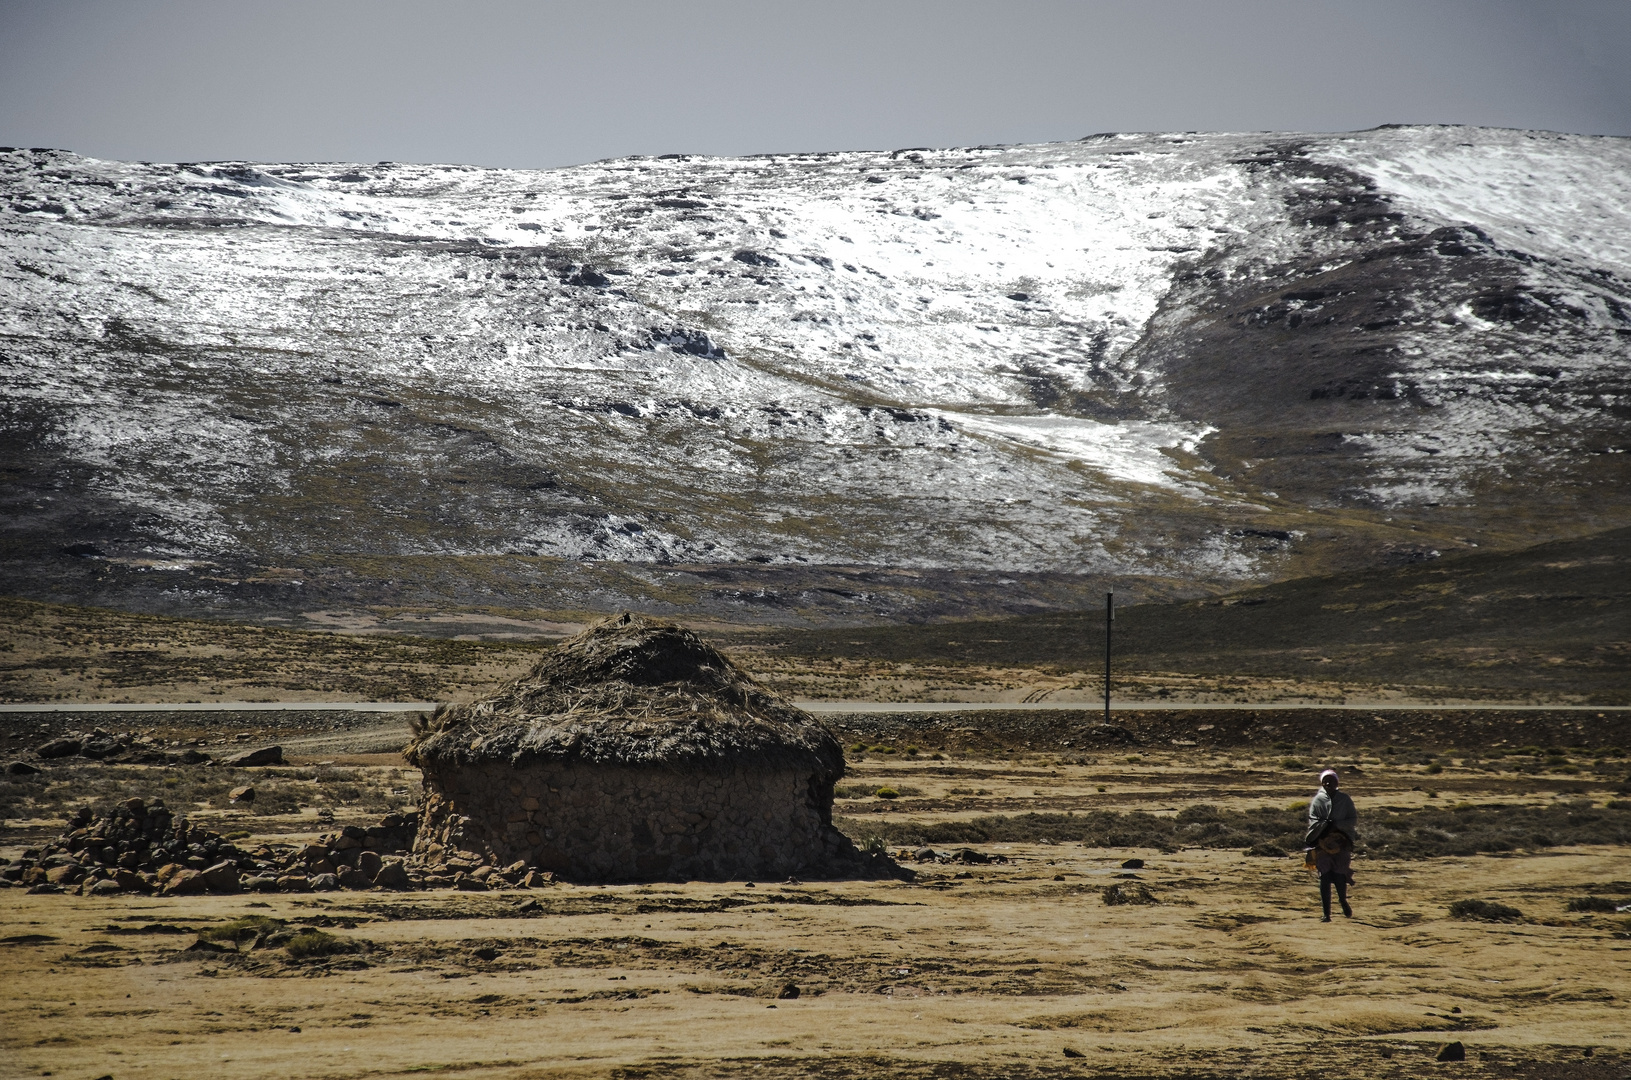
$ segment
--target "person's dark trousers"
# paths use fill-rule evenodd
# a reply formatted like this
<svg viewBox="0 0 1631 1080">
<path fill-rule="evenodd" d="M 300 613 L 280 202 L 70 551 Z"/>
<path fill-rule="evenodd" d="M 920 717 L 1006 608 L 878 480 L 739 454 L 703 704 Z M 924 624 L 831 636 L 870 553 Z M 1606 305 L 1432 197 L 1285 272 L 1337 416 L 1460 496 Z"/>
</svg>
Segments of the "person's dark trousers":
<svg viewBox="0 0 1631 1080">
<path fill-rule="evenodd" d="M 1345 915 L 1352 914 L 1347 899 L 1347 878 L 1331 874 L 1321 874 L 1319 881 L 1323 913 L 1326 919 L 1330 919 L 1331 911 L 1331 898 L 1332 886 L 1334 882 L 1339 903 Z"/>
</svg>

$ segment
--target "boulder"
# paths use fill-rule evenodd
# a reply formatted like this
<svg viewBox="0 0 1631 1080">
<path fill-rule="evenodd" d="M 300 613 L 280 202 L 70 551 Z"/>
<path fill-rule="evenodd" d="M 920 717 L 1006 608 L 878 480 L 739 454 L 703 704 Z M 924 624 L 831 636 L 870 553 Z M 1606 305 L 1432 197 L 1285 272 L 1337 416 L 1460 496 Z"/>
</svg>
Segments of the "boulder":
<svg viewBox="0 0 1631 1080">
<path fill-rule="evenodd" d="M 240 875 L 236 865 L 229 861 L 220 861 L 200 872 L 210 892 L 226 893 L 237 892 L 240 886 Z"/>
<path fill-rule="evenodd" d="M 372 880 L 377 876 L 383 865 L 382 857 L 377 853 L 370 851 L 364 851 L 357 857 L 356 868 Z"/>
<path fill-rule="evenodd" d="M 117 881 L 111 880 L 100 880 L 93 884 L 85 891 L 85 895 L 98 896 L 113 895 L 125 891 Z"/>
<path fill-rule="evenodd" d="M 287 892 L 305 892 L 310 891 L 310 884 L 306 875 L 297 873 L 280 876 L 277 880 L 278 891 Z"/>
<path fill-rule="evenodd" d="M 77 864 L 72 862 L 49 869 L 45 874 L 45 880 L 49 883 L 57 885 L 69 885 L 77 883 L 84 877 L 84 869 Z"/>
<path fill-rule="evenodd" d="M 7 764 L 5 771 L 7 775 L 16 776 L 33 775 L 42 772 L 39 768 L 22 761 L 13 761 Z"/>
<path fill-rule="evenodd" d="M 236 767 L 253 767 L 279 765 L 285 764 L 281 746 L 275 745 L 241 753 L 226 760 L 225 764 Z"/>
<path fill-rule="evenodd" d="M 162 896 L 198 895 L 207 891 L 207 883 L 202 872 L 189 869 L 182 869 L 167 880 L 160 891 Z"/>
<path fill-rule="evenodd" d="M 256 796 L 255 787 L 248 785 L 232 788 L 229 792 L 229 799 L 231 803 L 252 804 Z"/>
<path fill-rule="evenodd" d="M 405 863 L 399 859 L 390 859 L 384 861 L 373 879 L 374 884 L 383 888 L 400 890 L 411 888 L 412 883 L 407 872 Z"/>
<path fill-rule="evenodd" d="M 64 736 L 51 740 L 37 747 L 35 751 L 38 756 L 45 759 L 57 759 L 76 755 L 80 753 L 83 744 L 81 740 L 77 738 Z"/>
<path fill-rule="evenodd" d="M 373 883 L 363 872 L 351 867 L 341 867 L 336 876 L 338 882 L 341 887 L 350 890 L 364 891 L 373 887 Z"/>
<path fill-rule="evenodd" d="M 257 874 L 243 880 L 241 884 L 246 891 L 261 893 L 279 892 L 280 888 L 278 878 L 268 874 Z"/>
<path fill-rule="evenodd" d="M 98 732 L 82 742 L 79 753 L 83 756 L 95 759 L 102 759 L 110 757 L 120 752 L 125 746 L 116 737 L 104 732 Z"/>
<path fill-rule="evenodd" d="M 321 892 L 334 891 L 340 888 L 340 883 L 336 874 L 332 873 L 319 873 L 311 876 L 309 882 L 311 890 Z"/>
<path fill-rule="evenodd" d="M 1437 1054 L 1435 1060 L 1440 1062 L 1459 1061 L 1464 1061 L 1466 1056 L 1464 1044 L 1458 1040 L 1442 1045 Z"/>
</svg>

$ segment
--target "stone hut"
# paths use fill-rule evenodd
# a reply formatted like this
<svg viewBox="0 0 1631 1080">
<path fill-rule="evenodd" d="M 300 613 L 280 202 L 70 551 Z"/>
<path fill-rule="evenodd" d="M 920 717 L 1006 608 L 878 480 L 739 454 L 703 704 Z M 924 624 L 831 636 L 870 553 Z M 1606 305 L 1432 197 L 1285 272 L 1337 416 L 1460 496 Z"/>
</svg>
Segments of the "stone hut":
<svg viewBox="0 0 1631 1080">
<path fill-rule="evenodd" d="M 842 748 L 826 729 L 683 628 L 624 613 L 552 647 L 528 674 L 470 703 L 439 708 L 417 732 L 405 756 L 423 771 L 425 796 L 413 854 L 425 866 L 533 867 L 568 880 L 602 882 L 876 876 L 901 872 L 880 856 L 865 856 L 830 824 L 834 785 L 844 772 Z"/>
</svg>

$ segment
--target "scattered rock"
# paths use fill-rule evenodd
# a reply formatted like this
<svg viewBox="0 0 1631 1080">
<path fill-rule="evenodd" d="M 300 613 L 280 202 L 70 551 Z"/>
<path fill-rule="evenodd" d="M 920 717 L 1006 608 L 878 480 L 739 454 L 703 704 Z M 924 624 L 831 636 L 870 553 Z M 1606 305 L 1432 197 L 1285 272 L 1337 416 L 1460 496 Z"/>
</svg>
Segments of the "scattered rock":
<svg viewBox="0 0 1631 1080">
<path fill-rule="evenodd" d="M 491 947 L 484 947 L 473 950 L 472 956 L 480 961 L 490 962 L 494 961 L 499 957 L 500 953 L 495 949 Z"/>
<path fill-rule="evenodd" d="M 1063 1048 L 1063 1056 L 1070 1058 L 1085 1058 L 1086 1056 L 1084 1052 L 1069 1047 Z"/>
<path fill-rule="evenodd" d="M 5 771 L 7 775 L 15 776 L 34 775 L 40 773 L 40 769 L 32 765 L 22 761 L 11 761 L 6 767 Z"/>
<path fill-rule="evenodd" d="M 1135 870 L 1144 868 L 1146 864 L 1144 860 L 1139 858 L 1131 858 L 1121 862 L 1121 868 Z"/>
<path fill-rule="evenodd" d="M 1462 1042 L 1455 1041 L 1442 1045 L 1437 1054 L 1435 1060 L 1440 1062 L 1457 1061 L 1464 1061 L 1466 1057 L 1465 1048 Z"/>
<path fill-rule="evenodd" d="M 227 765 L 235 767 L 253 767 L 279 765 L 285 764 L 281 746 L 276 745 L 242 753 L 226 760 Z"/>
<path fill-rule="evenodd" d="M 229 800 L 233 803 L 253 804 L 257 793 L 253 786 L 245 785 L 233 788 L 229 792 Z"/>
<path fill-rule="evenodd" d="M 798 985 L 793 982 L 787 982 L 779 991 L 777 995 L 779 1000 L 788 1000 L 800 998 L 801 991 Z"/>
</svg>

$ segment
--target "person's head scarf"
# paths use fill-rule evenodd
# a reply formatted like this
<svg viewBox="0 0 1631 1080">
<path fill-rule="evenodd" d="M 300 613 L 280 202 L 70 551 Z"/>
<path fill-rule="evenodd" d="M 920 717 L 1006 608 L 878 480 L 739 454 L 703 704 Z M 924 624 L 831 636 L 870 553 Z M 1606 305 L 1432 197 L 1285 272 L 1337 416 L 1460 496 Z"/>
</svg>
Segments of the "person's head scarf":
<svg viewBox="0 0 1631 1080">
<path fill-rule="evenodd" d="M 1340 783 L 1340 777 L 1335 769 L 1327 768 L 1320 773 L 1319 778 L 1319 783 L 1322 788 L 1325 784 L 1326 780 L 1329 777 L 1339 785 Z"/>
</svg>

